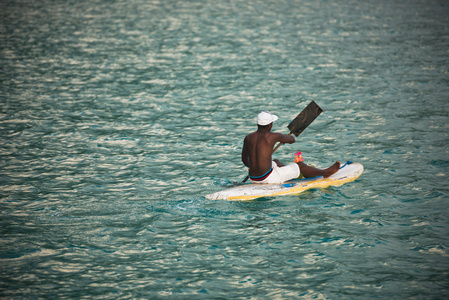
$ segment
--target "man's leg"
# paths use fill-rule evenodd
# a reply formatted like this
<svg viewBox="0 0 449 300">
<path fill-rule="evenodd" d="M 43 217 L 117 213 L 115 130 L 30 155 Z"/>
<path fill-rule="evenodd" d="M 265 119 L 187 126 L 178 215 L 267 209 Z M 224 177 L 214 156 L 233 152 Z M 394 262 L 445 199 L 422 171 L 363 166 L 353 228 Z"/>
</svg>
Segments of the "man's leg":
<svg viewBox="0 0 449 300">
<path fill-rule="evenodd" d="M 297 163 L 300 168 L 300 171 L 302 175 L 306 178 L 321 176 L 325 177 L 325 178 L 329 177 L 338 171 L 340 167 L 340 162 L 338 161 L 335 163 L 330 167 L 326 169 L 319 169 L 309 166 L 302 162 Z"/>
<path fill-rule="evenodd" d="M 277 164 L 278 167 L 282 167 L 286 165 L 282 163 L 277 159 L 272 160 Z"/>
</svg>

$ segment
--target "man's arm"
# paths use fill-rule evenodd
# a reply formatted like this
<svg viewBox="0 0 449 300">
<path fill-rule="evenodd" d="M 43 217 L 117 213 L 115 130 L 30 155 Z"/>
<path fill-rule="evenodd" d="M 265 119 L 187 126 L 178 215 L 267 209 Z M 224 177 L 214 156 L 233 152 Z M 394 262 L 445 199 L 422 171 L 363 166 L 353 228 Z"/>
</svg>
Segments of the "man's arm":
<svg viewBox="0 0 449 300">
<path fill-rule="evenodd" d="M 291 135 L 284 134 L 278 133 L 276 133 L 276 142 L 279 142 L 284 144 L 286 143 L 291 144 L 295 142 L 295 138 Z"/>
<path fill-rule="evenodd" d="M 241 159 L 243 163 L 246 167 L 250 168 L 249 155 L 247 142 L 247 138 L 245 138 L 242 150 Z"/>
</svg>

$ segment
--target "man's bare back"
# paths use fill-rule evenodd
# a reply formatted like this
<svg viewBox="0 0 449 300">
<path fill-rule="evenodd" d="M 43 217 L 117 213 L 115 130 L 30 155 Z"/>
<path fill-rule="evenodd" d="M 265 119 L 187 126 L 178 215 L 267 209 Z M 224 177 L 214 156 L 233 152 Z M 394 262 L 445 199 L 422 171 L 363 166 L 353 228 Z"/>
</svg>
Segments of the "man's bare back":
<svg viewBox="0 0 449 300">
<path fill-rule="evenodd" d="M 284 143 L 295 143 L 295 138 L 291 136 L 278 133 L 271 132 L 272 124 L 267 125 L 269 126 L 259 126 L 258 130 L 250 134 L 245 137 L 242 152 L 242 161 L 249 170 L 249 176 L 260 176 L 266 173 L 271 169 L 272 163 L 272 154 L 275 144 L 279 142 Z"/>
</svg>

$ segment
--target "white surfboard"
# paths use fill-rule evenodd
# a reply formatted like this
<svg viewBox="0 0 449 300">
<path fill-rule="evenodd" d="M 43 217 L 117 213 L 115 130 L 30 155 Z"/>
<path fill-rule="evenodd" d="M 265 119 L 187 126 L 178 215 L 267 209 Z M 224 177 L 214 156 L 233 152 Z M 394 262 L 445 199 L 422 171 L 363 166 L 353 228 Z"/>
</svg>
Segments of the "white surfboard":
<svg viewBox="0 0 449 300">
<path fill-rule="evenodd" d="M 214 200 L 250 200 L 262 197 L 268 197 L 284 195 L 298 194 L 306 190 L 314 188 L 325 188 L 331 186 L 338 186 L 356 180 L 363 172 L 363 166 L 358 163 L 348 162 L 342 166 L 338 172 L 327 178 L 321 176 L 312 178 L 302 179 L 294 179 L 282 184 L 248 184 L 237 186 L 205 196 L 207 199 Z"/>
</svg>

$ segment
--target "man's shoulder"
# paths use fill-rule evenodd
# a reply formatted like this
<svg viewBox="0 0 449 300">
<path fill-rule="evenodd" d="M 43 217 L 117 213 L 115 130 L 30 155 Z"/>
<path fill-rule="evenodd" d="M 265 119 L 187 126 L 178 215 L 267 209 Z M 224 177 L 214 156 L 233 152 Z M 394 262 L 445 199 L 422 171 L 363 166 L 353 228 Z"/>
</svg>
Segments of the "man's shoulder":
<svg viewBox="0 0 449 300">
<path fill-rule="evenodd" d="M 256 136 L 257 135 L 257 131 L 253 131 L 255 132 L 252 132 L 245 136 L 247 137 L 244 138 L 251 138 L 252 136 Z"/>
<path fill-rule="evenodd" d="M 284 136 L 283 135 L 283 134 L 275 132 L 271 132 L 271 131 L 261 133 L 257 131 L 255 131 L 250 133 L 244 138 L 249 138 L 257 136 L 261 134 L 265 136 L 274 137 Z"/>
<path fill-rule="evenodd" d="M 275 137 L 279 137 L 284 135 L 282 133 L 274 132 L 269 132 L 269 135 Z"/>
</svg>

